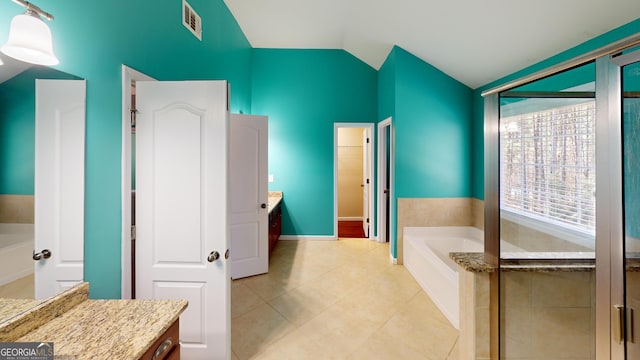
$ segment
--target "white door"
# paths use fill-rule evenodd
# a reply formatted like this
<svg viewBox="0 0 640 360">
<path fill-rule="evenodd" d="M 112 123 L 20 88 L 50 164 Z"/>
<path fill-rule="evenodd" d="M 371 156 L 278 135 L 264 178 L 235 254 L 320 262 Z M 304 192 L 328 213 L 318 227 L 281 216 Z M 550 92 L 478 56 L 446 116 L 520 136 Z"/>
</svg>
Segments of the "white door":
<svg viewBox="0 0 640 360">
<path fill-rule="evenodd" d="M 370 133 L 369 128 L 364 128 L 363 131 L 363 200 L 363 224 L 364 236 L 368 238 L 370 229 L 370 220 L 369 197 L 371 179 L 370 172 L 371 172 L 370 165 L 370 158 L 371 154 L 370 147 Z"/>
<path fill-rule="evenodd" d="M 268 118 L 264 116 L 257 116 L 237 114 L 231 114 L 230 126 L 230 221 L 231 277 L 236 279 L 266 273 L 268 269 L 269 254 L 268 225 L 267 169 L 268 155 Z"/>
<path fill-rule="evenodd" d="M 34 235 L 35 285 L 35 298 L 49 297 L 83 280 L 84 230 L 84 165 L 85 143 L 85 96 L 86 82 L 82 80 L 38 80 L 36 82 L 35 147 L 34 211 L 35 215 Z"/>
<path fill-rule="evenodd" d="M 137 222 L 136 259 L 136 293 L 138 298 L 161 299 L 186 299 L 190 304 L 180 318 L 181 356 L 186 359 L 226 359 L 230 357 L 230 276 L 227 258 L 229 228 L 228 215 L 228 104 L 227 82 L 218 81 L 148 82 L 137 82 L 136 167 L 136 218 Z"/>
</svg>

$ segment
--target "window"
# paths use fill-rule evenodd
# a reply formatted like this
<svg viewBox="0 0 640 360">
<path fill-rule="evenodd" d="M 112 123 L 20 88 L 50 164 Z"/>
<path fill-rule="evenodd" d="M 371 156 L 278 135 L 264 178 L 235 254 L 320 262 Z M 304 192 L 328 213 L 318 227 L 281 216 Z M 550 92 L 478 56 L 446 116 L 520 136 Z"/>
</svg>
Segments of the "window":
<svg viewBox="0 0 640 360">
<path fill-rule="evenodd" d="M 591 99 L 572 99 L 570 105 L 560 105 L 559 101 L 553 102 L 553 107 L 542 110 L 507 116 L 500 119 L 500 143 L 501 209 L 548 223 L 589 235 L 595 235 L 595 101 Z M 520 100 L 523 103 L 543 99 Z M 531 104 L 527 104 L 524 108 L 531 108 Z"/>
</svg>

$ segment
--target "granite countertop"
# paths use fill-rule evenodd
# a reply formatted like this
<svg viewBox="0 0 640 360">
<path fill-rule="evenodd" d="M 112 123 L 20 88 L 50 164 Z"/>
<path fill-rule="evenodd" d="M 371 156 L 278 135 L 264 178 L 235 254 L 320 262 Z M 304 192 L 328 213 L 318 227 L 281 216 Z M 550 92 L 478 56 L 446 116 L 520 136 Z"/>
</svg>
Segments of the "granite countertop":
<svg viewBox="0 0 640 360">
<path fill-rule="evenodd" d="M 22 342 L 54 342 L 54 355 L 81 360 L 86 359 L 139 359 L 149 348 L 157 338 L 165 332 L 180 315 L 187 306 L 187 301 L 183 300 L 87 300 L 54 320 L 47 323 L 16 340 Z"/>
<path fill-rule="evenodd" d="M 32 308 L 42 302 L 41 300 L 29 299 L 12 299 L 0 298 L 0 323 L 7 321 L 11 318 Z"/>
<path fill-rule="evenodd" d="M 187 307 L 187 300 L 88 300 L 89 283 L 82 283 L 46 301 L 36 300 L 39 304 L 17 316 L 12 317 L 0 325 L 0 341 L 5 342 L 13 341 L 26 342 L 53 342 L 55 357 L 82 359 L 139 359 L 150 347 L 156 339 L 166 331 Z"/>
<path fill-rule="evenodd" d="M 269 193 L 268 191 L 268 212 L 271 213 L 274 208 L 282 201 L 283 197 L 283 192 L 270 191 Z"/>
<path fill-rule="evenodd" d="M 582 258 L 578 256 L 564 254 L 560 256 L 557 252 L 554 258 L 547 253 L 539 256 L 529 255 L 525 258 L 519 258 L 501 259 L 500 270 L 505 271 L 534 272 L 585 272 L 594 271 L 595 267 L 595 259 L 591 257 L 586 256 Z M 474 252 L 453 252 L 448 255 L 456 263 L 467 271 L 479 273 L 486 273 L 495 271 L 495 267 L 488 264 L 485 260 L 484 253 Z M 636 272 L 640 271 L 640 258 L 627 258 L 626 263 L 626 270 L 629 272 Z"/>
</svg>

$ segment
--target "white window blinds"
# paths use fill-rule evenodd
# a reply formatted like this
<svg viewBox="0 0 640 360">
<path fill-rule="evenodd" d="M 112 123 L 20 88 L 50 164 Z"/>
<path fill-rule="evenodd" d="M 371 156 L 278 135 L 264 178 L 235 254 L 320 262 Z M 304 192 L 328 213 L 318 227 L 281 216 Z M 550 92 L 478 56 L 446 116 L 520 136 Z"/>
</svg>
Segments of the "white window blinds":
<svg viewBox="0 0 640 360">
<path fill-rule="evenodd" d="M 500 144 L 501 208 L 525 216 L 592 235 L 595 231 L 595 101 L 590 101 L 501 118 Z"/>
</svg>

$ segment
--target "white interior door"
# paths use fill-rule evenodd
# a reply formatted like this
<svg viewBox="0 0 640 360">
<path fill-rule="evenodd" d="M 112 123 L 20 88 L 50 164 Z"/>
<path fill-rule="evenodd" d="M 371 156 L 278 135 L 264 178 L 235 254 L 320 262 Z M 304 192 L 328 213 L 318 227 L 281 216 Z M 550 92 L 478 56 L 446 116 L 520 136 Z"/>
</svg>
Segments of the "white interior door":
<svg viewBox="0 0 640 360">
<path fill-rule="evenodd" d="M 137 246 L 136 255 L 136 293 L 138 298 L 167 299 L 186 299 L 190 304 L 180 318 L 181 355 L 186 359 L 228 359 L 230 354 L 230 279 L 227 258 L 229 226 L 228 217 L 228 101 L 227 82 L 220 81 L 149 82 L 141 81 L 137 85 L 136 194 Z"/>
<path fill-rule="evenodd" d="M 371 172 L 370 165 L 370 158 L 371 154 L 370 147 L 370 133 L 369 128 L 364 128 L 363 131 L 363 200 L 363 228 L 365 237 L 369 238 L 370 224 L 370 209 L 369 198 L 371 178 L 370 173 Z"/>
<path fill-rule="evenodd" d="M 232 114 L 230 122 L 230 220 L 231 277 L 236 279 L 261 274 L 268 272 L 269 251 L 268 232 L 268 198 L 267 194 L 268 132 L 268 118 L 264 116 L 257 116 L 237 114 Z"/>
<path fill-rule="evenodd" d="M 38 80 L 36 82 L 35 145 L 35 175 L 34 184 L 35 206 L 34 244 L 35 276 L 35 298 L 45 298 L 51 296 L 83 280 L 84 236 L 84 165 L 85 143 L 85 106 L 86 82 L 82 80 Z"/>
</svg>

